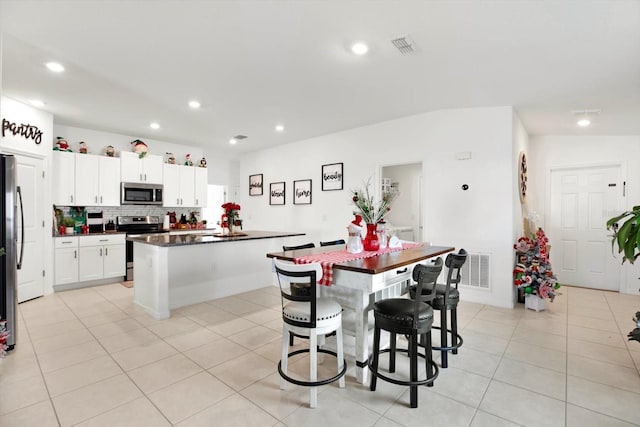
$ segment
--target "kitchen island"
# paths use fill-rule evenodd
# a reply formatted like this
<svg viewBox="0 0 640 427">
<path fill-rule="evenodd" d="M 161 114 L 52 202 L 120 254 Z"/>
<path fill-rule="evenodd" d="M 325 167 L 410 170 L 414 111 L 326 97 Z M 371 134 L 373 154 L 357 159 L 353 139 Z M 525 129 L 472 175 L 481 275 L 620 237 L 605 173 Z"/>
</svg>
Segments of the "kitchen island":
<svg viewBox="0 0 640 427">
<path fill-rule="evenodd" d="M 263 254 L 280 251 L 283 245 L 292 244 L 291 238 L 305 233 L 260 231 L 244 231 L 230 236 L 194 230 L 194 233 L 167 234 L 149 234 L 126 238 L 134 243 L 134 302 L 145 309 L 150 315 L 157 319 L 164 319 L 170 317 L 170 310 L 180 307 L 261 288 L 272 283 L 271 263 Z"/>
</svg>

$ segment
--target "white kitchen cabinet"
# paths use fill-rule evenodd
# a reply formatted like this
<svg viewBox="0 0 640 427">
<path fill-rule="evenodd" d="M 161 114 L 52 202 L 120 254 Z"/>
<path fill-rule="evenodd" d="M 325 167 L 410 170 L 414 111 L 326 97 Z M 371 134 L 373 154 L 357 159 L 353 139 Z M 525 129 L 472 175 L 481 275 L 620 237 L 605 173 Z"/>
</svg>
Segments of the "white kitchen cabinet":
<svg viewBox="0 0 640 427">
<path fill-rule="evenodd" d="M 55 239 L 54 247 L 55 253 L 55 285 L 59 285 L 64 284 L 78 282 L 78 276 L 79 272 L 78 267 L 79 263 L 78 242 L 78 237 L 61 237 Z"/>
<path fill-rule="evenodd" d="M 52 162 L 53 162 L 52 173 L 52 200 L 53 204 L 65 206 L 73 205 L 76 203 L 75 190 L 75 154 L 73 153 L 58 151 L 53 151 Z"/>
<path fill-rule="evenodd" d="M 195 189 L 194 194 L 195 198 L 194 203 L 194 207 L 207 207 L 208 182 L 208 178 L 207 169 L 198 167 L 194 168 L 195 174 Z"/>
<path fill-rule="evenodd" d="M 87 206 L 120 206 L 119 192 L 120 184 L 120 164 L 119 159 L 110 157 L 87 154 L 79 154 L 60 152 L 54 152 L 53 165 L 53 203 L 60 205 Z"/>
<path fill-rule="evenodd" d="M 80 259 L 78 279 L 80 282 L 120 276 L 125 276 L 126 272 L 125 253 L 125 234 L 117 234 L 115 235 L 102 235 L 81 237 L 79 243 L 79 255 Z"/>
<path fill-rule="evenodd" d="M 197 168 L 190 166 L 175 165 L 169 164 L 164 164 L 163 206 L 168 207 L 195 207 L 195 171 Z"/>
<path fill-rule="evenodd" d="M 121 182 L 127 182 L 140 183 L 163 184 L 163 160 L 162 156 L 152 155 L 148 154 L 141 158 L 135 152 L 120 152 L 121 170 Z"/>
</svg>

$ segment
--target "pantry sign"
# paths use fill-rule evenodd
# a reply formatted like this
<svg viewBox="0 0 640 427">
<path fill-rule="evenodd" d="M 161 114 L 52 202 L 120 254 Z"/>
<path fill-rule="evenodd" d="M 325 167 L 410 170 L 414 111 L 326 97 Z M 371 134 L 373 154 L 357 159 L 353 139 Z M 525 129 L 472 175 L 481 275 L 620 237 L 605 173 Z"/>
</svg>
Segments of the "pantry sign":
<svg viewBox="0 0 640 427">
<path fill-rule="evenodd" d="M 36 145 L 41 144 L 43 132 L 36 126 L 28 124 L 19 124 L 15 122 L 11 122 L 3 117 L 2 122 L 2 138 L 9 134 L 16 135 L 23 137 L 28 140 L 30 139 L 34 141 Z"/>
</svg>

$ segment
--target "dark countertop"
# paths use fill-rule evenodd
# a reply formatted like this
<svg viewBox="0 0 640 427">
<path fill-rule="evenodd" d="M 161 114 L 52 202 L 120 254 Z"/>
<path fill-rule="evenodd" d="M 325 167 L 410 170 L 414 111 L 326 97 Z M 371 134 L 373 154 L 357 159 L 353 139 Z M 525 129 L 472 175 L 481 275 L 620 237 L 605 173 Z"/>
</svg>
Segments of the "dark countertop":
<svg viewBox="0 0 640 427">
<path fill-rule="evenodd" d="M 126 240 L 134 242 L 166 247 L 229 242 L 230 241 L 242 241 L 297 236 L 302 236 L 306 233 L 286 232 L 260 231 L 243 231 L 238 233 L 243 235 L 223 236 L 216 232 L 204 233 L 200 230 L 193 230 L 193 233 L 167 234 L 169 233 L 149 234 L 136 237 L 127 237 Z"/>
<path fill-rule="evenodd" d="M 55 238 L 76 237 L 92 236 L 107 235 L 126 234 L 125 232 L 113 231 L 109 231 L 107 232 L 90 233 L 86 234 L 81 233 L 67 234 L 53 234 L 54 239 Z"/>
</svg>

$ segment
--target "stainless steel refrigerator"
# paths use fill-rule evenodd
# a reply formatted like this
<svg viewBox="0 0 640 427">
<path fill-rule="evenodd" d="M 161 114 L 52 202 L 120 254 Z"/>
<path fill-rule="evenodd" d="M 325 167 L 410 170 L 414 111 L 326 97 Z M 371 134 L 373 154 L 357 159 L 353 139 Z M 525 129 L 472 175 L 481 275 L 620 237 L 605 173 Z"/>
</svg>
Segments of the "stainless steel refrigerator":
<svg viewBox="0 0 640 427">
<path fill-rule="evenodd" d="M 0 204 L 0 245 L 5 249 L 5 255 L 0 257 L 0 319 L 7 320 L 7 329 L 10 335 L 7 342 L 8 350 L 13 349 L 16 342 L 17 280 L 17 272 L 21 267 L 24 248 L 22 244 L 18 245 L 17 228 L 18 224 L 17 220 L 20 215 L 20 226 L 23 218 L 22 201 L 20 189 L 16 182 L 16 158 L 11 155 L 0 155 L 0 190 L 5 195 L 4 202 Z M 24 228 L 21 226 L 22 233 L 20 242 L 24 241 Z M 17 251 L 20 245 L 20 252 Z"/>
</svg>

